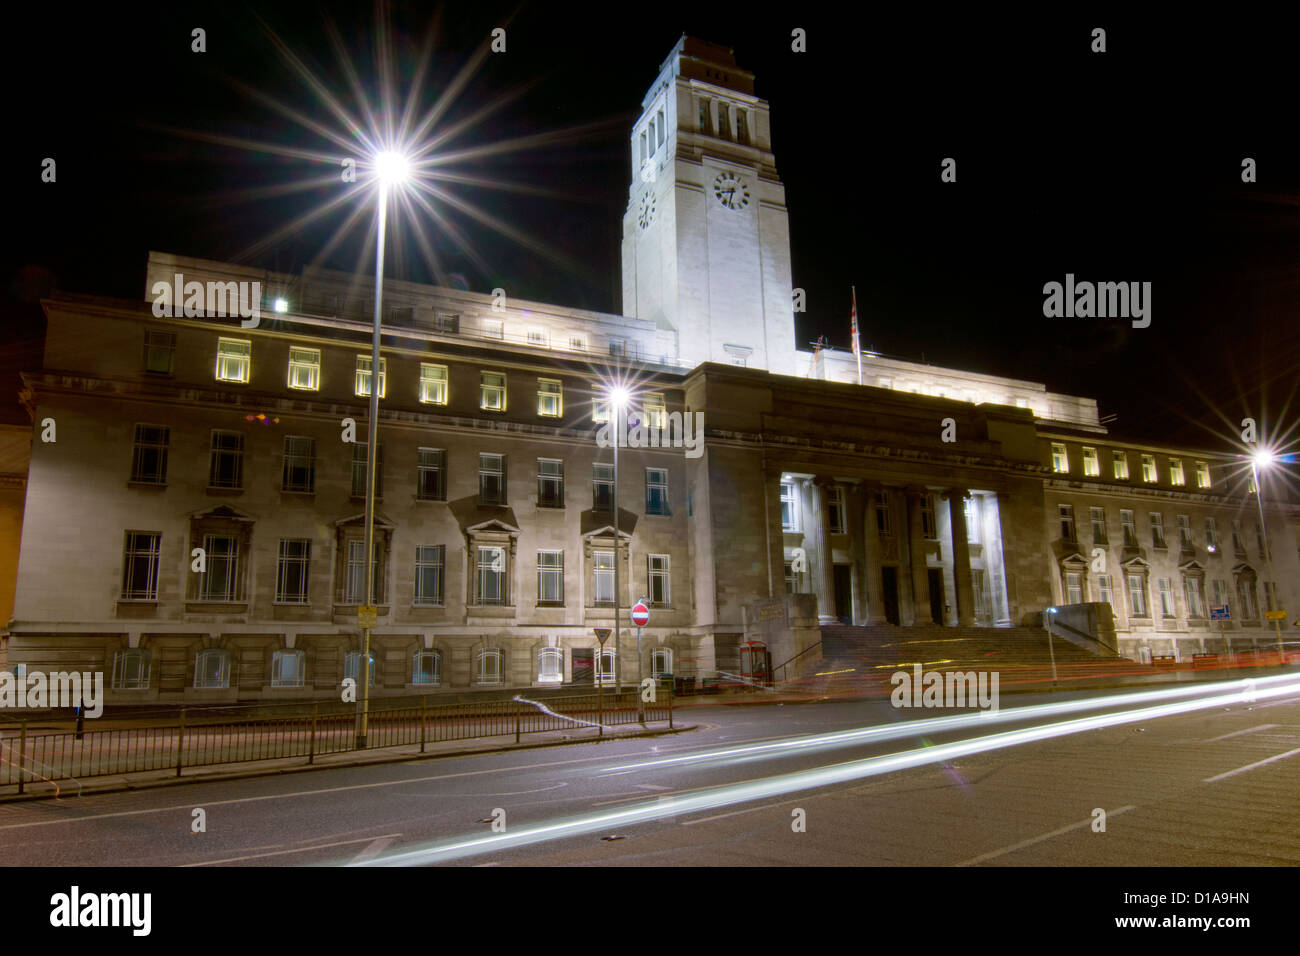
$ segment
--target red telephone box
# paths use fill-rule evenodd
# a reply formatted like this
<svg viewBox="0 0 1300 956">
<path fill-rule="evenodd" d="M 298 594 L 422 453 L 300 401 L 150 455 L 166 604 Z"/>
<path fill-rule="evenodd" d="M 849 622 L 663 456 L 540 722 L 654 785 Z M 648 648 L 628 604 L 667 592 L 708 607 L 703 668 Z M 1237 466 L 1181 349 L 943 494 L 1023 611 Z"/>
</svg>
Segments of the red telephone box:
<svg viewBox="0 0 1300 956">
<path fill-rule="evenodd" d="M 770 654 L 765 643 L 761 641 L 752 640 L 742 642 L 739 647 L 740 657 L 740 671 L 742 677 L 753 682 L 765 684 L 770 682 Z"/>
</svg>

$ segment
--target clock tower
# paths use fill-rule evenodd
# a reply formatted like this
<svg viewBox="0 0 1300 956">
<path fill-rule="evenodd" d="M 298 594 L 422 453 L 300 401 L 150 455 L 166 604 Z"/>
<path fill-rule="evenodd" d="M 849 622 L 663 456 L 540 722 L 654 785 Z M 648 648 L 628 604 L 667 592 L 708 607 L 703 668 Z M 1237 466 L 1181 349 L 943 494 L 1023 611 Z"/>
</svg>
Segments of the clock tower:
<svg viewBox="0 0 1300 956">
<path fill-rule="evenodd" d="M 642 103 L 643 110 L 631 133 L 631 182 L 622 243 L 623 314 L 657 322 L 660 352 L 692 367 L 707 361 L 743 365 L 794 375 L 795 353 L 789 233 L 785 197 L 772 154 L 768 103 L 753 94 L 753 74 L 739 68 L 730 49 L 684 36 L 676 44 Z"/>
</svg>

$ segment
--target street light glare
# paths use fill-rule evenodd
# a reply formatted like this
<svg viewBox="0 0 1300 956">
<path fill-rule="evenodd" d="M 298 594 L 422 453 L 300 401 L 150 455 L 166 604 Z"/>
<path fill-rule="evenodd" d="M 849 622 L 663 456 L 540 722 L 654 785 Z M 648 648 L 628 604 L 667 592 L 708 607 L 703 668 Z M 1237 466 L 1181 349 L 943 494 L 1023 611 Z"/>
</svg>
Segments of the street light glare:
<svg viewBox="0 0 1300 956">
<path fill-rule="evenodd" d="M 376 174 L 383 184 L 390 186 L 398 185 L 406 181 L 410 174 L 410 164 L 408 159 L 399 152 L 391 151 L 385 151 L 376 155 L 374 162 Z"/>
<path fill-rule="evenodd" d="M 1259 467 L 1266 467 L 1272 463 L 1275 459 L 1274 453 L 1266 449 L 1261 449 L 1253 454 L 1254 463 Z"/>
<path fill-rule="evenodd" d="M 616 386 L 610 390 L 609 395 L 612 404 L 618 408 L 623 408 L 627 404 L 629 397 L 629 390 L 621 386 Z"/>
</svg>

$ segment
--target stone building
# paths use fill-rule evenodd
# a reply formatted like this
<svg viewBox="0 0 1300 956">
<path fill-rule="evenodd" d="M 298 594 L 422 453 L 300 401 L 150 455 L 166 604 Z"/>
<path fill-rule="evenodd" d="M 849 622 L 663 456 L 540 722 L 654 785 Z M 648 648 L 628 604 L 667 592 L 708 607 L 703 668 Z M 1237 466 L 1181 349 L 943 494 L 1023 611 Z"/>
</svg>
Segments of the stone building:
<svg viewBox="0 0 1300 956">
<path fill-rule="evenodd" d="M 1091 399 L 1048 392 L 1046 385 L 864 354 L 861 381 L 852 355 L 794 350 L 787 216 L 764 103 L 727 49 L 684 38 L 665 62 L 631 134 L 632 172 L 623 242 L 624 316 L 386 279 L 381 367 L 375 581 L 380 619 L 371 639 L 376 694 L 570 684 L 665 673 L 702 676 L 735 671 L 756 608 L 780 608 L 772 664 L 816 644 L 820 624 L 980 627 L 1037 625 L 1048 605 L 1113 607 L 1113 636 L 1126 656 L 1177 655 L 1269 644 L 1262 610 L 1297 605 L 1297 502 L 1266 496 L 1275 596 L 1239 460 L 1221 451 L 1142 446 L 1109 435 Z M 43 367 L 24 376 L 33 437 L 10 644 L 11 667 L 105 670 L 114 700 L 187 702 L 331 696 L 360 668 L 357 608 L 364 600 L 363 508 L 373 286 L 367 278 L 310 267 L 296 276 L 153 252 L 141 301 L 64 294 L 45 301 L 48 328 Z M 257 325 L 208 313 L 157 315 L 155 286 L 258 282 L 263 312 Z M 613 626 L 615 561 L 622 608 L 644 596 L 652 611 L 638 662 L 631 625 L 601 652 L 593 629 Z M 628 382 L 635 394 L 620 459 L 616 521 L 609 387 Z M 1235 607 L 1226 632 L 1207 618 L 1212 603 Z"/>
</svg>

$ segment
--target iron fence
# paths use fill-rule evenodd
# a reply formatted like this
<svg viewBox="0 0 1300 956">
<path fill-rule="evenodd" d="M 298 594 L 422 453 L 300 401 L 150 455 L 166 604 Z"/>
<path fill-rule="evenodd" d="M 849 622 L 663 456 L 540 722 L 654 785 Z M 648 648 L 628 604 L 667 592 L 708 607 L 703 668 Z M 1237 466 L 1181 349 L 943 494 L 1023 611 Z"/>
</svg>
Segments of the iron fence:
<svg viewBox="0 0 1300 956">
<path fill-rule="evenodd" d="M 16 786 L 21 794 L 29 782 L 74 781 L 90 777 L 174 769 L 178 777 L 187 768 L 277 759 L 301 758 L 310 764 L 319 756 L 355 750 L 359 724 L 357 714 L 315 704 L 310 714 L 246 719 L 187 721 L 184 707 L 175 724 L 83 732 L 30 733 L 24 721 L 16 731 L 0 737 L 0 786 Z M 514 699 L 451 704 L 430 704 L 427 698 L 395 705 L 391 702 L 371 703 L 366 738 L 366 750 L 418 745 L 422 754 L 431 743 L 512 735 L 517 743 L 523 735 L 588 727 L 603 735 L 605 728 L 639 722 L 638 690 L 575 697 L 552 697 L 536 701 L 519 696 Z M 640 706 L 646 723 L 665 723 L 672 729 L 672 686 Z"/>
</svg>

